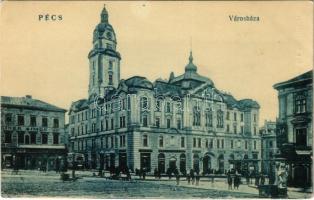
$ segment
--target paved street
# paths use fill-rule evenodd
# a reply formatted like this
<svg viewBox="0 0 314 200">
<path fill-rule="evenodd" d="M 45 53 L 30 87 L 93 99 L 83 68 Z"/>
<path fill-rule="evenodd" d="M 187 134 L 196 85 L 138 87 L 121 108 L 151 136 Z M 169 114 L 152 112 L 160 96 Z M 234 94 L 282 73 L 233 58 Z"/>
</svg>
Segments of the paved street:
<svg viewBox="0 0 314 200">
<path fill-rule="evenodd" d="M 106 180 L 102 178 L 92 176 L 92 172 L 77 172 L 77 174 L 80 178 L 74 182 L 61 182 L 59 175 L 52 172 L 44 173 L 36 171 L 22 171 L 17 175 L 12 175 L 10 171 L 2 171 L 2 197 L 38 197 L 42 196 L 51 197 L 70 197 L 93 198 L 178 198 L 232 198 L 236 197 L 247 198 L 258 198 L 258 192 L 256 188 L 245 185 L 241 185 L 239 191 L 228 191 L 227 186 L 224 180 L 216 180 L 214 184 L 211 183 L 205 180 L 201 181 L 199 186 L 189 185 L 185 181 L 181 181 L 180 186 L 176 186 L 175 180 L 162 179 L 161 181 L 157 181 L 150 177 L 146 180 L 119 181 L 115 180 Z M 293 192 L 293 197 L 304 198 L 308 197 L 309 194 L 299 193 Z M 303 194 L 303 196 L 294 196 L 297 194 Z"/>
</svg>

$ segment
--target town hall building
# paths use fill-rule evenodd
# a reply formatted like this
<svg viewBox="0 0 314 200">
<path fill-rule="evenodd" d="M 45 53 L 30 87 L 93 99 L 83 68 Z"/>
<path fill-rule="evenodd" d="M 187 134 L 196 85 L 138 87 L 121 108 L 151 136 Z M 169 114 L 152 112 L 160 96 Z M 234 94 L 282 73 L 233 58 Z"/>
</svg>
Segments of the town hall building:
<svg viewBox="0 0 314 200">
<path fill-rule="evenodd" d="M 123 68 L 120 64 L 121 56 L 117 49 L 117 40 L 115 32 L 112 26 L 109 22 L 107 9 L 103 8 L 100 22 L 95 28 L 93 35 L 93 49 L 88 53 L 89 65 L 89 93 L 87 99 L 81 99 L 72 103 L 69 112 L 69 126 L 70 142 L 73 152 L 84 154 L 85 160 L 85 167 L 95 169 L 103 166 L 107 170 L 113 167 L 127 167 L 134 171 L 141 168 L 151 173 L 155 168 L 163 173 L 176 168 L 183 174 L 189 170 L 194 169 L 204 174 L 213 172 L 224 173 L 232 167 L 242 173 L 260 170 L 260 159 L 261 139 L 259 133 L 259 104 L 251 99 L 236 100 L 231 94 L 218 90 L 211 79 L 199 74 L 191 51 L 182 75 L 176 76 L 171 72 L 168 80 L 158 79 L 153 82 L 142 76 L 135 76 L 125 79 L 120 79 L 120 72 Z"/>
</svg>

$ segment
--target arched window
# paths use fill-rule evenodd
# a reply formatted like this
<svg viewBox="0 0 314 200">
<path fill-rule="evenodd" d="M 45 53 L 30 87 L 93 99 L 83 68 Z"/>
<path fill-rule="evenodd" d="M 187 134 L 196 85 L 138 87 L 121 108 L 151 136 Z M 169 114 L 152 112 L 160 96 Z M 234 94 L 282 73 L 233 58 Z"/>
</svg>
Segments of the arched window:
<svg viewBox="0 0 314 200">
<path fill-rule="evenodd" d="M 223 111 L 219 110 L 217 112 L 217 128 L 223 128 L 224 126 L 224 115 Z"/>
<path fill-rule="evenodd" d="M 195 106 L 193 109 L 193 126 L 200 126 L 201 116 L 200 117 L 200 112 L 199 108 Z"/>
</svg>

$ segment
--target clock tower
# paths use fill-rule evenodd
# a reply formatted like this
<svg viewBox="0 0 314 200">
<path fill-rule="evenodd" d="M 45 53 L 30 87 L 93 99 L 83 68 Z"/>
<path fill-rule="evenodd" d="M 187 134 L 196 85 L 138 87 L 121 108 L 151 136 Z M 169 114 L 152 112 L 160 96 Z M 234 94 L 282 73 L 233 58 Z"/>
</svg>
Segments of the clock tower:
<svg viewBox="0 0 314 200">
<path fill-rule="evenodd" d="M 104 5 L 104 7 L 100 16 L 101 21 L 95 28 L 93 34 L 93 46 L 92 50 L 88 53 L 89 63 L 89 70 L 90 74 L 89 81 L 89 97 L 97 96 L 104 94 L 105 90 L 117 88 L 120 80 L 120 59 L 121 61 L 120 53 L 116 50 L 117 42 L 115 33 L 113 28 L 109 22 L 109 15 Z"/>
</svg>

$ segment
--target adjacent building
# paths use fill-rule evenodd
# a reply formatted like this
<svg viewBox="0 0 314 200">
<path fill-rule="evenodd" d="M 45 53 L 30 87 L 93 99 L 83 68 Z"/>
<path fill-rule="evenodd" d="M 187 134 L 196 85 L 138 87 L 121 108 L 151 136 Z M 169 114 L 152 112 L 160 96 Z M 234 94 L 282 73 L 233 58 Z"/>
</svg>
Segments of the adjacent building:
<svg viewBox="0 0 314 200">
<path fill-rule="evenodd" d="M 261 147 L 262 167 L 262 173 L 270 176 L 274 174 L 274 158 L 278 151 L 277 149 L 276 132 L 276 122 L 270 121 L 265 120 L 264 125 L 260 128 L 261 142 Z"/>
<path fill-rule="evenodd" d="M 313 74 L 312 70 L 286 81 L 274 85 L 274 88 L 278 91 L 279 109 L 279 116 L 277 120 L 277 144 L 280 151 L 280 156 L 286 159 L 287 163 L 289 166 L 289 173 L 288 184 L 292 186 L 307 186 L 311 185 L 312 179 L 312 152 L 313 130 L 312 116 L 313 104 L 313 87 L 312 89 Z"/>
<path fill-rule="evenodd" d="M 1 96 L 1 154 L 2 168 L 13 167 L 20 169 L 37 169 L 43 167 L 47 169 L 54 169 L 55 162 L 58 157 L 66 155 L 66 148 L 65 143 L 67 140 L 64 130 L 65 110 L 45 102 L 35 99 L 28 95 L 25 97 L 15 97 Z"/>
<path fill-rule="evenodd" d="M 260 170 L 261 148 L 261 139 L 259 133 L 259 104 L 251 99 L 236 100 L 231 94 L 218 90 L 210 78 L 198 74 L 191 51 L 183 74 L 176 76 L 171 72 L 168 80 L 158 79 L 153 82 L 141 76 L 134 76 L 127 79 L 120 79 L 120 64 L 121 56 L 117 49 L 117 39 L 113 27 L 109 23 L 107 10 L 104 8 L 101 13 L 101 21 L 95 28 L 93 35 L 93 47 L 88 55 L 89 61 L 89 94 L 87 99 L 81 99 L 73 102 L 69 111 L 69 132 L 72 151 L 85 155 L 85 167 L 94 168 L 102 166 L 107 169 L 119 166 L 123 168 L 127 167 L 133 170 L 144 168 L 148 171 L 152 171 L 156 168 L 163 172 L 177 168 L 183 173 L 191 169 L 205 173 L 213 172 L 222 173 L 231 168 L 235 168 L 240 172 L 245 173 L 249 170 Z"/>
</svg>

